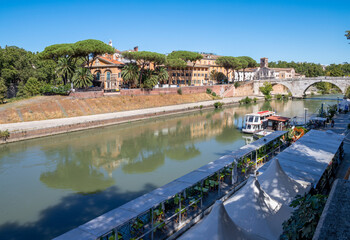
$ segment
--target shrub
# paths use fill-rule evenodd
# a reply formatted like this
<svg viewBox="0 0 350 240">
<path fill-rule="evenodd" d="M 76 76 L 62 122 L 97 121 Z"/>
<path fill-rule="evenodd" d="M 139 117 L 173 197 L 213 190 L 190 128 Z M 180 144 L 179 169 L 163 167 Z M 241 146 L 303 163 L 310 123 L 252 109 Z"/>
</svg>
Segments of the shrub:
<svg viewBox="0 0 350 240">
<path fill-rule="evenodd" d="M 2 140 L 5 141 L 10 137 L 10 134 L 8 130 L 4 130 L 6 131 L 0 131 L 0 138 L 4 139 Z"/>
<path fill-rule="evenodd" d="M 253 100 L 254 102 L 255 104 L 257 102 L 257 98 L 255 96 Z"/>
<path fill-rule="evenodd" d="M 252 99 L 248 97 L 247 96 L 244 100 L 245 103 L 247 104 L 251 103 Z"/>
<path fill-rule="evenodd" d="M 35 96 L 40 94 L 41 83 L 36 79 L 38 78 L 30 77 L 25 85 L 24 84 L 23 91 L 23 95 L 26 97 Z"/>
<path fill-rule="evenodd" d="M 45 95 L 68 95 L 70 91 L 70 84 L 55 86 L 49 84 L 45 84 L 40 88 L 40 92 Z"/>
<path fill-rule="evenodd" d="M 290 91 L 288 94 L 288 97 L 292 97 L 292 95 Z"/>
<path fill-rule="evenodd" d="M 240 104 L 245 103 L 243 104 L 248 104 L 252 102 L 253 99 L 252 99 L 248 97 L 241 99 L 239 102 Z M 255 103 L 257 99 L 255 98 L 254 98 L 255 100 L 254 99 Z"/>
<path fill-rule="evenodd" d="M 204 108 L 203 107 L 203 105 L 200 105 L 200 109 Z"/>
<path fill-rule="evenodd" d="M 212 92 L 212 96 L 216 97 L 217 96 L 215 92 Z"/>
<path fill-rule="evenodd" d="M 180 87 L 177 91 L 178 94 L 181 95 L 182 95 L 182 89 Z"/>
<path fill-rule="evenodd" d="M 277 100 L 281 100 L 283 98 L 281 94 L 278 94 L 275 96 Z"/>
<path fill-rule="evenodd" d="M 223 104 L 222 102 L 215 102 L 214 105 L 215 108 L 218 109 L 222 108 Z"/>
<path fill-rule="evenodd" d="M 240 84 L 237 80 L 234 84 L 234 87 L 237 88 L 241 85 Z"/>
<path fill-rule="evenodd" d="M 211 94 L 212 92 L 213 91 L 209 88 L 207 88 L 206 91 L 207 94 Z"/>
<path fill-rule="evenodd" d="M 265 95 L 265 99 L 266 101 L 270 101 L 272 97 L 271 95 Z"/>
<path fill-rule="evenodd" d="M 326 203 L 327 197 L 319 194 L 315 195 L 308 194 L 302 197 L 298 197 L 292 202 L 290 206 L 294 208 L 298 206 L 300 207 L 294 211 L 289 219 L 283 223 L 283 232 L 279 239 L 312 239 L 324 207 Z"/>
</svg>

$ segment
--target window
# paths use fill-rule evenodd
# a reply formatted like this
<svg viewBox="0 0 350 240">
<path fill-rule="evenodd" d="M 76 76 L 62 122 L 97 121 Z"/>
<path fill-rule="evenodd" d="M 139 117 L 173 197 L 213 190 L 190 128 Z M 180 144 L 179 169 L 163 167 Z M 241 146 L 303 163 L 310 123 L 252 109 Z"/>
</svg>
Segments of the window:
<svg viewBox="0 0 350 240">
<path fill-rule="evenodd" d="M 100 81 L 100 72 L 97 72 L 95 78 L 97 81 Z"/>
<path fill-rule="evenodd" d="M 189 76 L 188 72 L 187 74 L 186 72 L 186 76 Z"/>
<path fill-rule="evenodd" d="M 195 78 L 196 77 L 196 73 L 194 73 Z"/>
<path fill-rule="evenodd" d="M 109 81 L 111 80 L 111 73 L 109 72 L 107 72 L 107 76 L 106 80 Z"/>
<path fill-rule="evenodd" d="M 121 73 L 118 73 L 118 78 L 121 78 Z"/>
</svg>

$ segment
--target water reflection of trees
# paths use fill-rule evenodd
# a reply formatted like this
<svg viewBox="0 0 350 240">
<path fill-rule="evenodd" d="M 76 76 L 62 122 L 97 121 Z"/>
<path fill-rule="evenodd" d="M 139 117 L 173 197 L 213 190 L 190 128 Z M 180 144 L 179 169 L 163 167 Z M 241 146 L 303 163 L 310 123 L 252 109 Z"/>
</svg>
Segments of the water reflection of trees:
<svg viewBox="0 0 350 240">
<path fill-rule="evenodd" d="M 60 151 L 61 157 L 57 163 L 54 171 L 45 172 L 41 174 L 40 179 L 41 181 L 51 188 L 65 189 L 69 189 L 77 192 L 86 193 L 90 193 L 98 191 L 103 190 L 115 184 L 114 179 L 106 177 L 100 170 L 93 166 L 93 161 L 91 152 L 88 150 L 83 150 L 71 152 L 62 150 L 64 151 Z"/>
</svg>

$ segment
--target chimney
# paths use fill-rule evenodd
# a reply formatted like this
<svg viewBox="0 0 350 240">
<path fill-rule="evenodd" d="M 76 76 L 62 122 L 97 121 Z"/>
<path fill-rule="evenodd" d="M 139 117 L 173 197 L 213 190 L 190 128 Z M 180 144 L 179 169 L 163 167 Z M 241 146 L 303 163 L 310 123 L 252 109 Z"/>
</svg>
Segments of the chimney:
<svg viewBox="0 0 350 240">
<path fill-rule="evenodd" d="M 138 46 L 135 46 L 134 49 L 135 52 L 139 51 L 138 50 Z"/>
<path fill-rule="evenodd" d="M 111 41 L 110 39 L 109 44 L 112 48 L 112 40 Z"/>
<path fill-rule="evenodd" d="M 268 65 L 268 58 L 264 58 L 266 57 L 260 59 L 260 67 L 262 68 L 266 67 L 267 69 Z"/>
</svg>

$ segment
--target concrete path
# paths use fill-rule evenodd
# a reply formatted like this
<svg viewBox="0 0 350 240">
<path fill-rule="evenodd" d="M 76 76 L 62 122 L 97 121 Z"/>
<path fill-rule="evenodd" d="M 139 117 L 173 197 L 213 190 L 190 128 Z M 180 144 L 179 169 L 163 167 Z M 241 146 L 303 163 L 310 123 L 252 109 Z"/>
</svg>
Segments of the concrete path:
<svg viewBox="0 0 350 240">
<path fill-rule="evenodd" d="M 35 130 L 71 125 L 83 123 L 92 123 L 97 121 L 122 118 L 126 117 L 130 117 L 141 116 L 147 114 L 155 114 L 178 111 L 181 112 L 190 109 L 199 108 L 199 106 L 207 107 L 212 106 L 216 102 L 222 102 L 228 104 L 236 103 L 244 97 L 234 97 L 232 98 L 226 98 L 217 100 L 184 104 L 167 106 L 135 110 L 118 112 L 109 113 L 92 115 L 75 117 L 67 118 L 54 119 L 38 121 L 24 122 L 5 124 L 0 124 L 0 131 L 8 130 L 10 133 L 17 132 Z M 255 96 L 249 96 L 252 98 Z"/>
<path fill-rule="evenodd" d="M 344 151 L 344 159 L 340 165 L 338 171 L 336 175 L 336 178 L 344 178 L 348 169 L 350 168 L 350 133 L 348 129 L 348 124 L 350 124 L 350 113 L 346 113 L 348 114 L 338 114 L 334 119 L 335 123 L 334 128 L 329 128 L 326 130 L 330 130 L 338 134 L 343 134 L 346 136 L 343 144 L 345 145 L 343 147 Z"/>
</svg>

